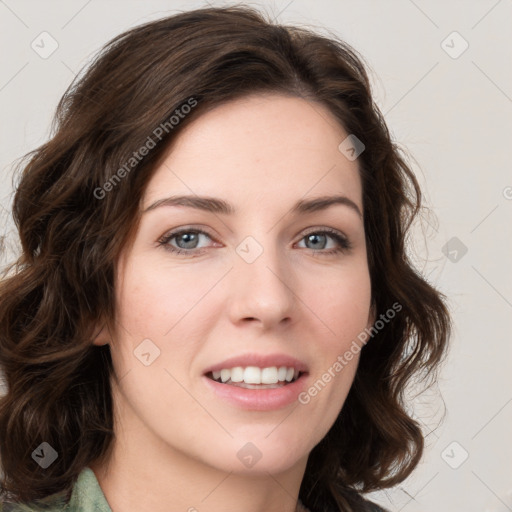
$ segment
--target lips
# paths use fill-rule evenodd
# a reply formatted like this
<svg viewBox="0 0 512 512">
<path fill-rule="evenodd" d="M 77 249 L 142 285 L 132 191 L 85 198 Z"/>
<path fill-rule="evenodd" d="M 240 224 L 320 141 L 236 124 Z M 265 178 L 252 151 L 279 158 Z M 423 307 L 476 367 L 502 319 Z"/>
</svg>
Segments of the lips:
<svg viewBox="0 0 512 512">
<path fill-rule="evenodd" d="M 269 411 L 285 407 L 297 401 L 297 397 L 306 385 L 309 373 L 306 363 L 292 356 L 281 353 L 267 354 L 248 353 L 230 358 L 205 368 L 202 379 L 207 388 L 213 393 L 213 397 L 219 398 L 224 402 L 241 409 L 257 411 Z M 274 374 L 273 378 L 266 376 L 265 381 L 275 381 L 275 371 L 279 368 L 278 382 L 274 384 L 252 384 L 245 382 L 232 382 L 231 375 L 236 380 L 240 381 L 240 372 L 243 368 L 244 372 L 243 380 L 257 381 L 256 375 L 259 369 L 267 371 Z M 287 368 L 287 377 L 290 377 L 293 369 L 293 378 L 282 380 L 283 374 L 282 367 Z M 214 371 L 217 377 L 223 374 L 227 382 L 222 382 L 222 378 L 216 380 L 212 378 Z M 249 370 L 249 375 L 245 375 L 245 370 Z"/>
<path fill-rule="evenodd" d="M 275 410 L 287 407 L 297 402 L 298 398 L 307 386 L 308 380 L 308 373 L 303 373 L 297 380 L 271 389 L 267 386 L 257 389 L 249 389 L 230 384 L 220 383 L 204 375 L 202 380 L 213 400 L 219 399 L 224 403 L 239 409 L 262 412 Z"/>
</svg>

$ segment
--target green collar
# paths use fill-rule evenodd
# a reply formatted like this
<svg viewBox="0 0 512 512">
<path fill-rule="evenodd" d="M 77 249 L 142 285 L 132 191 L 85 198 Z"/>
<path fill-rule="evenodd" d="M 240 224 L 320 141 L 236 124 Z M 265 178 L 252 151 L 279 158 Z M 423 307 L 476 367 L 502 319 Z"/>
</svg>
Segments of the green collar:
<svg viewBox="0 0 512 512">
<path fill-rule="evenodd" d="M 107 501 L 92 469 L 86 466 L 80 473 L 73 487 L 70 499 L 67 501 L 63 492 L 54 494 L 33 502 L 24 504 L 0 501 L 0 512 L 112 512 L 112 511 Z"/>
<path fill-rule="evenodd" d="M 68 512 L 112 512 L 112 511 L 101 489 L 94 473 L 91 468 L 85 467 L 81 472 L 73 488 L 72 494 L 69 503 Z"/>
</svg>

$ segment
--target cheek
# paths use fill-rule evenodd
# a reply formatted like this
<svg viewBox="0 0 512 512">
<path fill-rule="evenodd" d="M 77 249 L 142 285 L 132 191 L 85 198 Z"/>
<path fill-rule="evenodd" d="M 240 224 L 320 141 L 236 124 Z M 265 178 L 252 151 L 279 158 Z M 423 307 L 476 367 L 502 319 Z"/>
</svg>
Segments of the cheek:
<svg viewBox="0 0 512 512">
<path fill-rule="evenodd" d="M 327 331 L 324 339 L 332 349 L 341 349 L 367 327 L 371 301 L 371 283 L 367 267 L 361 266 L 361 269 L 349 269 L 345 272 L 340 272 L 338 277 L 332 277 L 321 281 L 316 288 L 312 290 L 310 285 L 307 303 L 312 312 L 319 318 Z"/>
<path fill-rule="evenodd" d="M 118 288 L 117 297 L 121 320 L 130 325 L 141 335 L 152 335 L 165 336 L 183 318 L 199 305 L 201 300 L 218 280 L 218 276 L 207 273 L 199 273 L 194 265 L 175 267 L 164 264 L 157 265 L 150 260 L 134 257 L 126 268 L 123 278 L 123 282 Z"/>
<path fill-rule="evenodd" d="M 323 417 L 321 430 L 325 433 L 335 420 L 341 409 L 350 389 L 356 373 L 362 345 L 360 338 L 368 324 L 371 299 L 371 286 L 369 272 L 362 265 L 360 271 L 340 273 L 338 279 L 323 280 L 321 289 L 313 289 L 309 295 L 308 306 L 311 310 L 312 322 L 316 317 L 320 319 L 320 330 L 315 337 L 315 348 L 312 358 L 316 361 L 308 387 L 299 399 L 299 403 L 307 409 L 311 417 Z"/>
<path fill-rule="evenodd" d="M 118 319 L 116 327 L 118 341 L 112 355 L 118 374 L 123 375 L 131 368 L 139 368 L 139 362 L 135 358 L 137 353 L 153 352 L 158 355 L 151 364 L 151 369 L 161 371 L 165 368 L 181 379 L 187 378 L 191 362 L 218 318 L 219 300 L 212 308 L 212 297 L 216 297 L 213 288 L 224 272 L 198 272 L 194 265 L 169 268 L 164 264 L 150 264 L 141 257 L 133 257 L 125 268 L 122 281 L 117 288 L 117 299 Z M 154 345 L 145 341 L 146 346 L 140 344 L 149 338 Z"/>
</svg>

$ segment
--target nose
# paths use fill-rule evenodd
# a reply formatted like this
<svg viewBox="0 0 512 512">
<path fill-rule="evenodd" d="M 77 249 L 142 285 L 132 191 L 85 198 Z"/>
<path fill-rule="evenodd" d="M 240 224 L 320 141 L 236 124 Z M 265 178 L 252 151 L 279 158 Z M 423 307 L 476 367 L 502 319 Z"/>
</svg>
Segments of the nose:
<svg viewBox="0 0 512 512">
<path fill-rule="evenodd" d="M 297 299 L 294 290 L 293 275 L 291 269 L 286 263 L 284 255 L 274 246 L 267 244 L 261 244 L 263 250 L 252 263 L 250 258 L 245 258 L 243 252 L 235 253 L 234 268 L 230 273 L 229 294 L 229 308 L 231 321 L 236 324 L 247 322 L 258 323 L 263 331 L 293 321 L 294 308 Z M 252 252 L 256 249 L 253 240 Z"/>
</svg>

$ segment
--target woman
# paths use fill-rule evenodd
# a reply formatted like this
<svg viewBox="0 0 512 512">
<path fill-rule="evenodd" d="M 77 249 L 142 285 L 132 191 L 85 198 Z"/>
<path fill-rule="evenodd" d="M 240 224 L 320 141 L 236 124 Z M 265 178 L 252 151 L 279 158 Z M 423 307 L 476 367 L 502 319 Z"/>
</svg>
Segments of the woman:
<svg viewBox="0 0 512 512">
<path fill-rule="evenodd" d="M 275 25 L 247 7 L 198 9 L 145 24 L 116 37 L 67 91 L 58 107 L 53 138 L 31 154 L 17 187 L 13 207 L 23 251 L 15 271 L 4 277 L 0 290 L 0 359 L 8 389 L 0 404 L 0 451 L 4 510 L 32 510 L 51 502 L 52 510 L 131 511 L 360 511 L 383 510 L 362 494 L 396 485 L 412 473 L 423 453 L 422 429 L 406 410 L 402 394 L 411 380 L 433 375 L 446 352 L 451 322 L 442 295 L 420 276 L 406 257 L 405 236 L 422 203 L 418 183 L 392 140 L 372 96 L 363 61 L 347 44 L 298 28 Z"/>
</svg>

